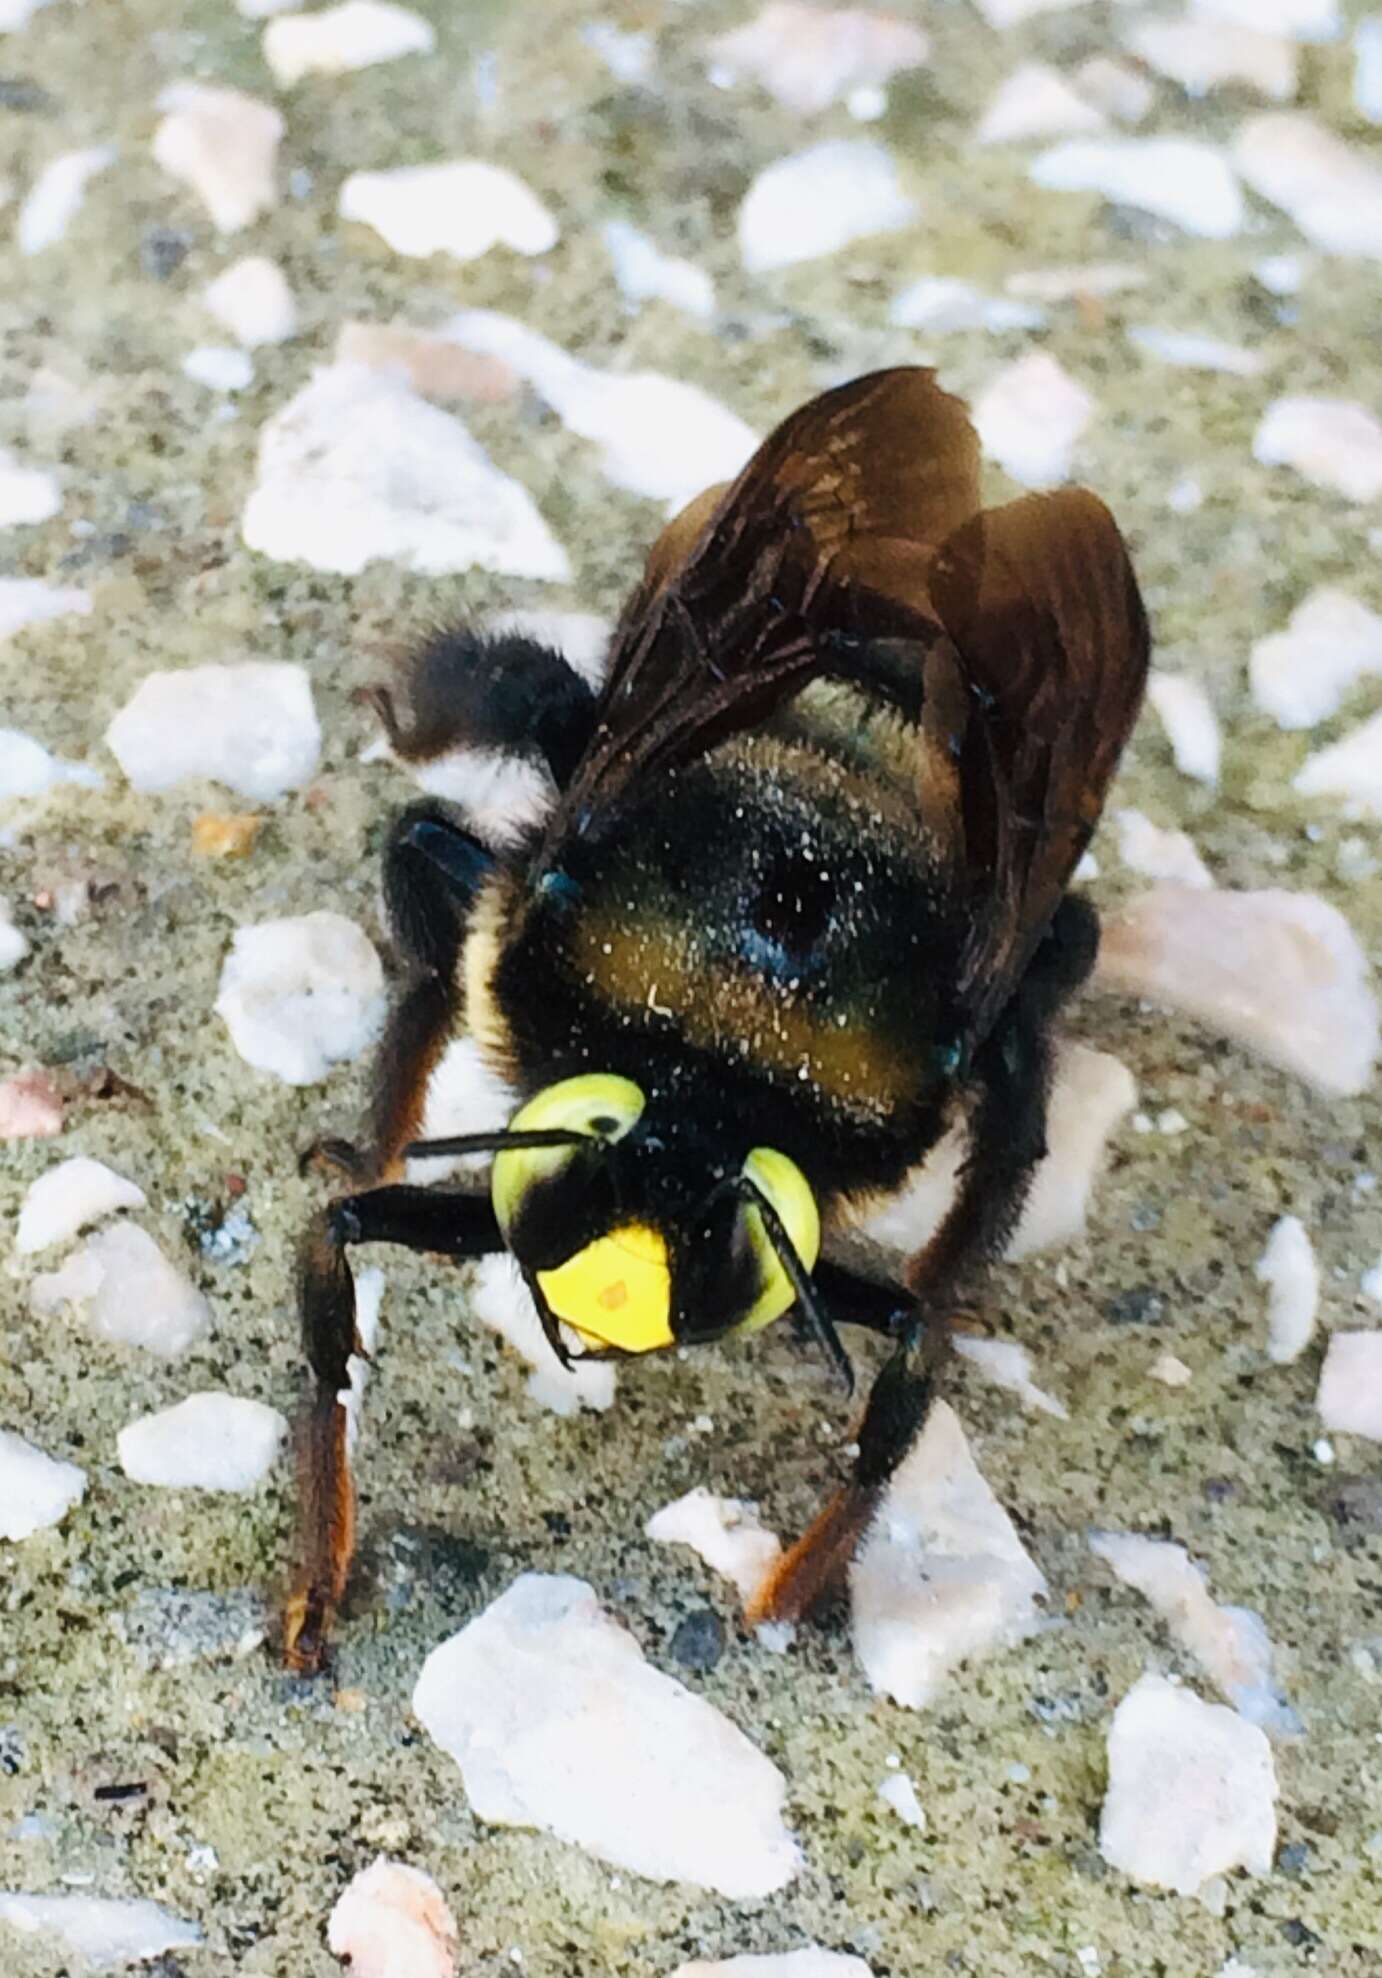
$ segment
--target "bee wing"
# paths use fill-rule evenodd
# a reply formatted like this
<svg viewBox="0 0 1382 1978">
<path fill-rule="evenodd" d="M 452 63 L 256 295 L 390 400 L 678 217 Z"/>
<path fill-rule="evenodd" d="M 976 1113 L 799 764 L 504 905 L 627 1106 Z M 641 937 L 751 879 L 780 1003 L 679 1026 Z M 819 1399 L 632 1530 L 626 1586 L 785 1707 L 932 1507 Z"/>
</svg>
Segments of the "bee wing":
<svg viewBox="0 0 1382 1978">
<path fill-rule="evenodd" d="M 1109 782 L 1136 720 L 1148 668 L 1149 634 L 1145 611 L 1122 535 L 1105 505 L 1083 490 L 1029 496 L 969 519 L 946 545 L 929 574 L 931 598 L 957 652 L 971 702 L 957 748 L 963 866 L 972 915 L 957 986 L 969 1040 L 977 1043 L 990 1029 L 1044 934 L 1099 818 Z"/>
<path fill-rule="evenodd" d="M 549 824 L 543 861 L 553 859 L 567 833 L 584 831 L 647 774 L 697 755 L 734 733 L 757 724 L 815 675 L 839 667 L 839 653 L 850 640 L 889 635 L 929 642 L 940 634 L 926 595 L 926 573 L 938 549 L 978 507 L 978 445 L 963 403 L 940 389 L 931 371 L 910 367 L 875 373 L 818 396 L 779 425 L 726 492 L 708 491 L 671 523 L 652 551 L 645 576 L 619 620 L 593 742 Z"/>
</svg>

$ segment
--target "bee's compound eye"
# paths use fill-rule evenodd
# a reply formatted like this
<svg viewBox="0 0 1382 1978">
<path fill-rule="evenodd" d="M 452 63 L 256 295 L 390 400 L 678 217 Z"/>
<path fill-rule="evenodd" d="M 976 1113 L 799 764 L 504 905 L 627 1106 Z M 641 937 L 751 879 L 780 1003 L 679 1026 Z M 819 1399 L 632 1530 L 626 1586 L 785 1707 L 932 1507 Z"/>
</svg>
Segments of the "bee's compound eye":
<svg viewBox="0 0 1382 1978">
<path fill-rule="evenodd" d="M 820 1250 L 820 1216 L 814 1195 L 803 1173 L 788 1156 L 772 1148 L 754 1148 L 745 1161 L 743 1174 L 757 1186 L 776 1212 L 805 1271 L 813 1268 Z M 745 1225 L 760 1264 L 763 1291 L 737 1330 L 753 1332 L 789 1310 L 796 1295 L 757 1208 L 751 1204 L 744 1212 Z"/>
<path fill-rule="evenodd" d="M 632 1081 L 611 1073 L 590 1073 L 563 1080 L 540 1090 L 509 1120 L 510 1131 L 567 1130 L 606 1140 L 620 1139 L 636 1123 L 646 1104 L 644 1092 Z M 493 1164 L 491 1193 L 497 1220 L 506 1236 L 522 1201 L 535 1183 L 552 1177 L 570 1157 L 570 1149 L 559 1147 L 540 1149 L 510 1149 L 498 1151 Z"/>
</svg>

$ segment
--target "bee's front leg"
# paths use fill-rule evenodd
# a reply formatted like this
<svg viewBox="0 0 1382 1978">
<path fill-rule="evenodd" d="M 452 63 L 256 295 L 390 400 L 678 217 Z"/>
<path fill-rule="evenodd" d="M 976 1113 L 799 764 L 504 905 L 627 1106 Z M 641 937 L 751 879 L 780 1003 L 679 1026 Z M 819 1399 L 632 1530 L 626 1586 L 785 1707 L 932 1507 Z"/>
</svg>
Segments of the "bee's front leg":
<svg viewBox="0 0 1382 1978">
<path fill-rule="evenodd" d="M 316 1674 L 326 1663 L 332 1622 L 344 1593 L 355 1548 L 355 1508 L 349 1456 L 347 1396 L 350 1386 L 349 1358 L 364 1351 L 356 1329 L 355 1287 L 346 1252 L 355 1243 L 386 1242 L 458 1258 L 478 1257 L 505 1247 L 487 1197 L 392 1185 L 337 1199 L 312 1219 L 299 1252 L 298 1273 L 302 1335 L 312 1383 L 298 1426 L 299 1500 L 299 1567 L 285 1610 L 283 1649 L 288 1666 L 299 1673 Z"/>
</svg>

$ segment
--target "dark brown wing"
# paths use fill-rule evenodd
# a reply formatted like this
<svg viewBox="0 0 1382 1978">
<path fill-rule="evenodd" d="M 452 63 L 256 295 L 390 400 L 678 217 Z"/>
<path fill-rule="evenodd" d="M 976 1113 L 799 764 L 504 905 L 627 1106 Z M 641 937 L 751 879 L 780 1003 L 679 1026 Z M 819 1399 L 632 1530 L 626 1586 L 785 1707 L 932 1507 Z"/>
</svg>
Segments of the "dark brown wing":
<svg viewBox="0 0 1382 1978">
<path fill-rule="evenodd" d="M 1105 505 L 1080 489 L 1023 498 L 968 520 L 946 546 L 929 575 L 932 602 L 957 651 L 973 704 L 960 743 L 958 780 L 963 823 L 963 862 L 974 914 L 957 984 L 971 1042 L 987 1034 L 1044 933 L 1099 817 L 1107 788 L 1138 713 L 1148 666 L 1149 632 L 1141 597 L 1121 534 Z"/>
<path fill-rule="evenodd" d="M 927 598 L 926 575 L 937 550 L 978 508 L 978 447 L 964 405 L 939 388 L 930 370 L 902 368 L 873 374 L 821 395 L 782 422 L 712 509 L 704 496 L 665 531 L 617 628 L 594 739 L 549 825 L 541 863 L 554 862 L 568 833 L 585 831 L 649 775 L 703 752 L 729 735 L 756 725 L 816 674 L 839 667 L 843 643 L 868 635 L 934 639 L 939 631 Z"/>
</svg>

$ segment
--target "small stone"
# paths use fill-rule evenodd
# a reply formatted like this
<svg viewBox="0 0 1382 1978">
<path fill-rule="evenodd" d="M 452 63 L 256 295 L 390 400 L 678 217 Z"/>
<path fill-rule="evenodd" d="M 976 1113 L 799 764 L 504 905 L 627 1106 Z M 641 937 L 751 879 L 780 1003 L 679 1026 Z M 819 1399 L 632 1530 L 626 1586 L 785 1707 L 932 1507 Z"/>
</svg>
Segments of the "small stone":
<svg viewBox="0 0 1382 1978">
<path fill-rule="evenodd" d="M 1270 1746 L 1263 1732 L 1223 1705 L 1211 1705 L 1158 1675 L 1144 1675 L 1116 1709 L 1108 1739 L 1109 1782 L 1101 1819 L 1099 1845 L 1104 1860 L 1142 1884 L 1193 1896 L 1214 1877 L 1240 1866 L 1257 1875 L 1270 1871 L 1276 1835 L 1276 1782 Z"/>
<path fill-rule="evenodd" d="M 672 1659 L 696 1673 L 708 1673 L 718 1665 L 723 1653 L 725 1637 L 724 1627 L 718 1615 L 711 1608 L 699 1608 L 685 1615 L 678 1624 L 668 1645 Z"/>
<path fill-rule="evenodd" d="M 613 265 L 616 281 L 624 298 L 635 303 L 650 299 L 661 299 L 703 322 L 713 318 L 715 303 L 713 279 L 703 270 L 686 259 L 664 254 L 653 241 L 623 220 L 607 221 L 601 232 Z"/>
<path fill-rule="evenodd" d="M 1148 1370 L 1151 1377 L 1171 1388 L 1180 1388 L 1189 1385 L 1193 1379 L 1193 1370 L 1176 1356 L 1169 1353 L 1162 1353 Z"/>
<path fill-rule="evenodd" d="M 878 1786 L 875 1796 L 893 1809 L 906 1825 L 919 1832 L 924 1832 L 927 1824 L 924 1810 L 919 1800 L 914 1783 L 906 1773 L 894 1770 Z"/>
<path fill-rule="evenodd" d="M 501 402 L 514 397 L 520 380 L 512 367 L 501 359 L 466 349 L 444 334 L 415 329 L 407 325 L 351 321 L 340 326 L 334 355 L 336 364 L 361 364 L 371 369 L 396 371 L 423 397 L 443 402 L 455 400 L 484 404 Z"/>
<path fill-rule="evenodd" d="M 1026 1637 L 1039 1623 L 1037 1603 L 1047 1585 L 974 1463 L 957 1418 L 946 1403 L 933 1404 L 921 1434 L 891 1480 L 881 1508 L 849 1571 L 852 1625 L 856 1653 L 873 1690 L 915 1709 L 931 1702 L 947 1676 L 962 1663 L 981 1659 Z"/>
<path fill-rule="evenodd" d="M 1260 374 L 1265 367 L 1263 358 L 1257 353 L 1219 339 L 1190 332 L 1176 331 L 1154 326 L 1133 326 L 1126 331 L 1130 341 L 1148 355 L 1175 367 L 1217 372 L 1240 377 L 1252 377 Z"/>
<path fill-rule="evenodd" d="M 155 132 L 152 152 L 161 169 L 196 193 L 220 233 L 242 230 L 278 202 L 275 180 L 277 149 L 285 128 L 283 117 L 275 108 L 237 90 L 183 82 L 163 91 L 158 104 L 165 113 Z"/>
<path fill-rule="evenodd" d="M 503 575 L 567 581 L 570 563 L 524 487 L 498 470 L 460 421 L 416 395 L 401 378 L 356 364 L 336 364 L 318 369 L 310 382 L 272 417 L 260 432 L 258 478 L 245 507 L 241 532 L 248 547 L 273 556 L 352 576 L 379 558 L 429 575 L 481 567 Z"/>
<path fill-rule="evenodd" d="M 1153 669 L 1148 679 L 1147 698 L 1166 731 L 1175 763 L 1180 772 L 1213 788 L 1218 787 L 1222 742 L 1219 721 L 1204 687 L 1190 676 Z"/>
<path fill-rule="evenodd" d="M 1359 22 L 1354 39 L 1355 62 L 1354 101 L 1360 114 L 1373 124 L 1382 124 L 1382 15 L 1371 15 Z"/>
<path fill-rule="evenodd" d="M 1281 102 L 1294 97 L 1297 85 L 1297 56 L 1294 44 L 1286 37 L 1223 21 L 1189 15 L 1180 19 L 1156 19 L 1134 24 L 1128 35 L 1128 46 L 1148 65 L 1182 86 L 1191 96 L 1200 96 L 1225 85 L 1243 85 Z"/>
<path fill-rule="evenodd" d="M 1159 828 L 1141 812 L 1129 808 L 1114 811 L 1113 822 L 1117 833 L 1121 860 L 1130 870 L 1144 877 L 1200 889 L 1210 889 L 1215 882 L 1186 833 Z"/>
<path fill-rule="evenodd" d="M 1137 1534 L 1098 1532 L 1089 1535 L 1090 1549 L 1110 1566 L 1120 1580 L 1143 1595 L 1166 1623 L 1174 1639 L 1191 1655 L 1240 1716 L 1270 1732 L 1289 1734 L 1300 1731 L 1300 1721 L 1272 1685 L 1273 1647 L 1260 1616 L 1246 1608 L 1217 1606 L 1209 1594 L 1204 1575 L 1182 1546 Z"/>
<path fill-rule="evenodd" d="M 600 470 L 619 487 L 664 503 L 673 514 L 707 487 L 734 478 L 756 449 L 759 437 L 744 421 L 696 385 L 653 371 L 619 373 L 584 364 L 555 343 L 515 319 L 492 311 L 468 310 L 451 319 L 445 333 L 467 347 L 502 359 L 548 402 L 569 430 L 601 447 Z"/>
<path fill-rule="evenodd" d="M 195 1924 L 178 1918 L 152 1901 L 111 1899 L 85 1895 L 35 1895 L 0 1890 L 0 1921 L 25 1936 L 50 1936 L 60 1941 L 68 1952 L 99 1966 L 142 1963 L 169 1951 L 201 1944 L 203 1931 Z"/>
<path fill-rule="evenodd" d="M 1025 63 L 1010 75 L 990 101 L 975 133 L 980 145 L 1004 144 L 1102 131 L 1107 123 L 1102 111 L 1080 95 L 1060 71 L 1044 63 Z"/>
<path fill-rule="evenodd" d="M 307 669 L 295 663 L 256 661 L 227 665 L 208 665 L 148 674 L 106 730 L 106 741 L 134 789 L 156 793 L 193 779 L 209 778 L 254 801 L 267 802 L 307 783 L 316 768 L 321 740 Z"/>
<path fill-rule="evenodd" d="M 0 529 L 38 524 L 59 513 L 62 505 L 62 493 L 57 477 L 51 471 L 23 466 L 8 449 L 0 445 Z"/>
<path fill-rule="evenodd" d="M 746 1605 L 780 1558 L 783 1549 L 777 1536 L 763 1528 L 756 1508 L 737 1499 L 720 1497 L 700 1485 L 652 1515 L 645 1524 L 645 1536 L 657 1543 L 687 1545 L 714 1571 L 731 1580 Z"/>
<path fill-rule="evenodd" d="M 1276 1222 L 1254 1274 L 1268 1289 L 1268 1358 L 1278 1365 L 1290 1364 L 1300 1357 L 1314 1333 L 1319 1302 L 1320 1274 L 1308 1233 L 1299 1218 L 1289 1214 Z"/>
<path fill-rule="evenodd" d="M 1148 116 L 1156 100 L 1156 90 L 1146 77 L 1122 62 L 1103 55 L 1090 57 L 1075 72 L 1075 83 L 1082 96 L 1120 124 L 1137 126 Z"/>
<path fill-rule="evenodd" d="M 1309 258 L 1298 254 L 1268 255 L 1254 265 L 1254 278 L 1271 294 L 1278 297 L 1295 296 L 1302 289 L 1309 267 Z"/>
<path fill-rule="evenodd" d="M 145 1586 L 136 1592 L 130 1606 L 111 1615 L 112 1626 L 141 1667 L 152 1670 L 182 1669 L 201 1663 L 241 1662 L 261 1648 L 270 1628 L 270 1615 L 262 1594 L 249 1588 L 224 1592 Z"/>
<path fill-rule="evenodd" d="M 375 1041 L 383 1025 L 386 1008 L 383 971 L 375 949 L 355 922 L 332 911 L 317 911 L 306 915 L 265 921 L 238 928 L 222 970 L 215 1011 L 225 1021 L 236 1049 L 247 1063 L 297 1086 L 315 1084 L 326 1078 L 333 1064 L 354 1060 Z"/>
<path fill-rule="evenodd" d="M 771 0 L 749 24 L 710 41 L 706 53 L 716 73 L 733 80 L 751 77 L 785 108 L 803 116 L 821 112 L 859 89 L 885 85 L 894 75 L 924 64 L 929 54 L 929 37 L 910 20 L 860 7 L 828 9 L 791 0 Z"/>
<path fill-rule="evenodd" d="M 23 1139 L 54 1138 L 62 1130 L 64 1113 L 62 1099 L 51 1076 L 43 1070 L 28 1070 L 0 1081 L 0 1142 Z"/>
<path fill-rule="evenodd" d="M 291 87 L 307 75 L 339 75 L 415 53 L 433 53 L 436 43 L 435 31 L 422 16 L 386 0 L 347 0 L 311 13 L 291 13 L 271 21 L 261 38 L 264 59 L 281 88 Z"/>
<path fill-rule="evenodd" d="M 1364 679 L 1382 675 L 1382 616 L 1339 589 L 1323 587 L 1311 592 L 1293 613 L 1286 629 L 1258 640 L 1252 648 L 1249 671 L 1253 700 L 1283 728 L 1291 730 L 1311 727 L 1337 713 L 1352 689 Z"/>
<path fill-rule="evenodd" d="M 250 855 L 263 824 L 263 817 L 255 813 L 203 813 L 194 820 L 192 830 L 192 848 L 198 856 L 210 858 L 240 858 Z"/>
<path fill-rule="evenodd" d="M 1032 1378 L 1032 1360 L 1029 1351 L 1018 1342 L 955 1332 L 953 1339 L 955 1350 L 994 1384 L 1016 1394 L 1027 1408 L 1062 1419 L 1068 1419 L 1068 1411 L 1062 1403 L 1036 1385 Z"/>
<path fill-rule="evenodd" d="M 1222 240 L 1239 233 L 1246 215 L 1241 191 L 1225 158 L 1215 147 L 1196 139 L 1174 137 L 1070 139 L 1039 155 L 1029 172 L 1036 184 L 1052 189 L 1097 191 L 1111 201 L 1136 207 L 1203 237 Z"/>
<path fill-rule="evenodd" d="M 696 1960 L 679 1965 L 671 1978 L 872 1978 L 870 1968 L 863 1960 L 851 1955 L 829 1951 L 812 1944 L 791 1951 L 762 1954 L 743 1954 L 720 1960 Z"/>
<path fill-rule="evenodd" d="M 24 255 L 36 254 L 61 241 L 83 202 L 89 181 L 112 165 L 117 154 L 112 146 L 101 145 L 61 155 L 43 169 L 21 206 L 15 232 L 16 244 Z"/>
<path fill-rule="evenodd" d="M 472 1316 L 508 1341 L 535 1370 L 527 1383 L 531 1399 L 557 1415 L 568 1416 L 583 1410 L 605 1411 L 613 1404 L 617 1378 L 616 1367 L 610 1360 L 584 1360 L 576 1353 L 569 1368 L 561 1365 L 547 1340 L 535 1306 L 514 1260 L 505 1252 L 480 1260 L 472 1272 L 469 1307 Z"/>
<path fill-rule="evenodd" d="M 974 404 L 974 423 L 986 454 L 1025 487 L 1049 487 L 1069 478 L 1073 450 L 1094 412 L 1094 401 L 1048 352 L 1033 351 L 1004 368 L 982 392 Z"/>
<path fill-rule="evenodd" d="M 164 282 L 170 280 L 184 262 L 194 243 L 191 233 L 171 227 L 155 226 L 145 230 L 140 239 L 139 260 L 141 270 L 155 281 Z"/>
<path fill-rule="evenodd" d="M 1352 819 L 1382 819 L 1382 713 L 1342 737 L 1338 742 L 1311 755 L 1293 779 L 1292 788 L 1306 797 L 1323 796 L 1343 800 L 1344 815 Z"/>
<path fill-rule="evenodd" d="M 458 1762 L 472 1809 L 479 1820 L 544 1829 L 610 1863 L 656 1880 L 687 1882 L 742 1901 L 760 1899 L 787 1885 L 799 1871 L 800 1854 L 780 1817 L 786 1782 L 772 1764 L 719 1712 L 647 1663 L 632 1635 L 601 1611 L 591 1588 L 576 1578 L 527 1573 L 472 1622 L 428 1656 L 413 1695 L 413 1710 L 430 1736 Z"/>
<path fill-rule="evenodd" d="M 1032 304 L 999 297 L 990 297 L 966 281 L 957 278 L 923 276 L 896 295 L 889 309 L 889 321 L 935 335 L 974 330 L 983 330 L 999 333 L 1044 327 L 1047 318 L 1044 310 Z"/>
<path fill-rule="evenodd" d="M 646 80 L 652 71 L 654 48 L 653 37 L 647 33 L 621 30 L 608 21 L 595 20 L 583 23 L 580 29 L 580 39 L 603 62 L 615 80 L 628 84 L 637 84 Z"/>
<path fill-rule="evenodd" d="M 559 237 L 556 221 L 538 197 L 512 172 L 480 160 L 470 159 L 430 165 L 354 173 L 344 181 L 338 202 L 341 217 L 370 225 L 397 254 L 420 259 L 443 253 L 459 261 L 472 261 L 500 244 L 529 257 L 554 247 Z"/>
<path fill-rule="evenodd" d="M 1344 916 L 1316 895 L 1276 890 L 1245 892 L 1158 886 L 1104 921 L 1095 980 L 1101 986 L 1180 1010 L 1304 1079 L 1317 1091 L 1334 1096 L 1354 1095 L 1366 1087 L 1378 1049 L 1378 1008 L 1368 984 L 1367 960 Z"/>
<path fill-rule="evenodd" d="M 169 1408 L 140 1417 L 118 1433 L 117 1444 L 121 1468 L 135 1482 L 166 1487 L 240 1492 L 252 1489 L 267 1476 L 288 1433 L 288 1423 L 278 1411 L 258 1401 L 215 1391 L 196 1392 Z"/>
<path fill-rule="evenodd" d="M 15 1245 L 17 1254 L 28 1255 L 75 1236 L 84 1226 L 124 1209 L 146 1207 L 144 1191 L 97 1160 L 78 1155 L 46 1171 L 29 1187 L 20 1210 Z"/>
<path fill-rule="evenodd" d="M 1359 1435 L 1382 1443 L 1382 1331 L 1358 1330 L 1331 1334 L 1320 1378 L 1316 1404 L 1325 1427 L 1334 1432 Z"/>
<path fill-rule="evenodd" d="M 0 898 L 0 973 L 4 973 L 18 964 L 29 953 L 29 942 L 22 932 L 12 921 L 10 906 Z"/>
<path fill-rule="evenodd" d="M 215 391 L 230 394 L 246 389 L 254 380 L 253 364 L 244 350 L 225 346 L 201 346 L 191 351 L 183 360 L 181 368 L 187 377 Z"/>
<path fill-rule="evenodd" d="M 1122 263 L 1096 263 L 1087 265 L 1021 271 L 1005 278 L 1004 288 L 1011 295 L 1050 303 L 1095 301 L 1145 285 L 1148 277 L 1145 269 Z"/>
<path fill-rule="evenodd" d="M 100 787 L 103 780 L 99 772 L 83 764 L 67 762 L 53 756 L 33 738 L 15 729 L 0 728 L 0 800 L 38 796 L 57 786 L 70 783 L 90 788 Z M 0 597 L 0 615 L 5 607 Z M 85 597 L 81 592 L 67 595 Z M 0 623 L 0 638 L 5 634 Z"/>
<path fill-rule="evenodd" d="M 917 216 L 916 203 L 902 192 L 892 157 L 878 143 L 863 139 L 829 140 L 771 164 L 755 178 L 740 209 L 737 229 L 741 259 L 749 273 L 764 273 L 837 252 L 857 240 L 907 228 Z"/>
<path fill-rule="evenodd" d="M 1338 0 L 1192 0 L 1193 11 L 1198 14 L 1266 32 L 1288 36 L 1303 41 L 1330 41 L 1339 33 Z"/>
<path fill-rule="evenodd" d="M 1253 444 L 1254 457 L 1263 464 L 1290 466 L 1315 485 L 1357 502 L 1371 501 L 1382 491 L 1382 423 L 1370 410 L 1355 401 L 1318 397 L 1285 397 L 1272 402 L 1258 427 Z"/>
<path fill-rule="evenodd" d="M 979 12 L 991 27 L 1001 30 L 1016 26 L 1027 20 L 1047 13 L 1066 10 L 1075 5 L 1081 4 L 1081 0 L 974 0 Z"/>
<path fill-rule="evenodd" d="M 209 313 L 233 335 L 238 343 L 249 349 L 289 341 L 297 332 L 297 310 L 293 294 L 279 265 L 264 256 L 248 256 L 234 262 L 204 290 L 202 300 Z"/>
<path fill-rule="evenodd" d="M 8 1430 L 0 1430 L 0 1540 L 23 1541 L 41 1530 L 57 1525 L 71 1508 L 82 1501 L 86 1486 L 85 1473 L 77 1466 L 51 1458 L 18 1435 Z"/>
<path fill-rule="evenodd" d="M 1328 252 L 1382 260 L 1382 171 L 1365 153 L 1347 145 L 1329 129 L 1304 112 L 1269 112 L 1249 120 L 1239 132 L 1232 149 L 1233 163 L 1247 184 L 1261 197 L 1286 211 L 1307 239 Z"/>
<path fill-rule="evenodd" d="M 348 1961 L 352 1978 L 455 1978 L 458 1939 L 456 1921 L 438 1886 L 427 1873 L 379 1855 L 369 1867 L 356 1875 L 336 1903 L 328 1923 L 328 1945 L 335 1955 Z"/>
<path fill-rule="evenodd" d="M 35 1276 L 30 1289 L 30 1305 L 36 1316 L 49 1317 L 66 1306 L 80 1310 L 91 1332 L 110 1343 L 135 1346 L 166 1359 L 179 1358 L 210 1330 L 211 1315 L 206 1300 L 166 1258 L 146 1230 L 123 1220 L 97 1233 L 56 1272 Z"/>
</svg>

